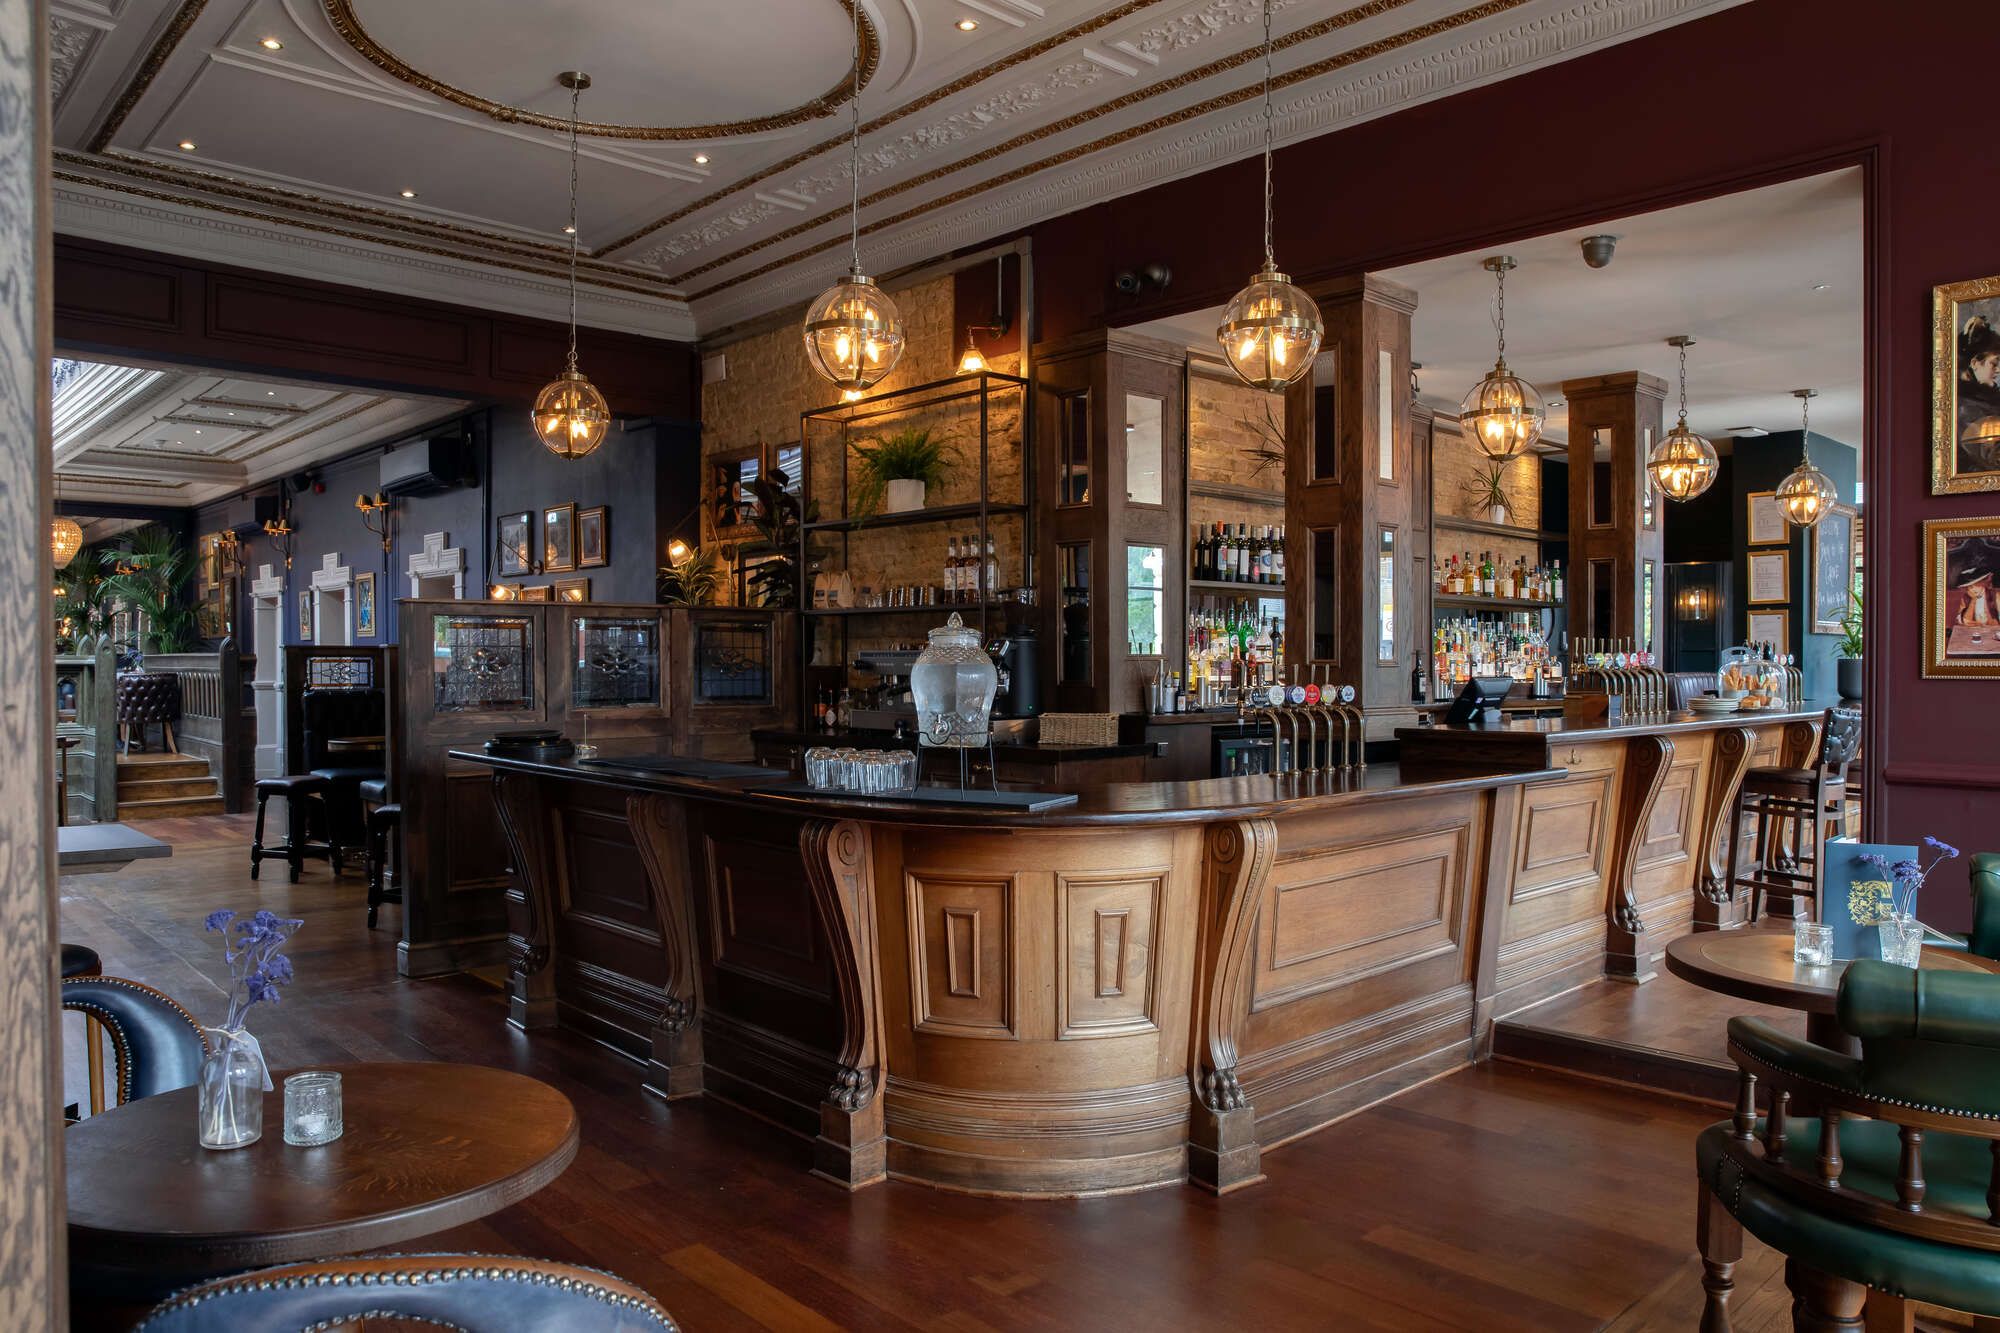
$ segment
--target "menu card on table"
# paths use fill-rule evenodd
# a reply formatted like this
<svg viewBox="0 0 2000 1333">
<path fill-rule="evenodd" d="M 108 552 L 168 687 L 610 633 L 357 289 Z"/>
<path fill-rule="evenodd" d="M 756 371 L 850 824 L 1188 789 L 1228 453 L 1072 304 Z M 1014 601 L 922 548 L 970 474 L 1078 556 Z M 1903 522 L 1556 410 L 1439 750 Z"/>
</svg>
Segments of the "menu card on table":
<svg viewBox="0 0 2000 1333">
<path fill-rule="evenodd" d="M 1859 859 L 1870 852 L 1884 857 L 1890 864 L 1915 858 L 1918 850 L 1912 845 L 1868 844 L 1835 839 L 1824 845 L 1825 863 L 1819 904 L 1821 920 L 1833 928 L 1832 953 L 1836 960 L 1881 959 L 1877 924 L 1893 911 L 1893 882 L 1880 868 Z"/>
</svg>

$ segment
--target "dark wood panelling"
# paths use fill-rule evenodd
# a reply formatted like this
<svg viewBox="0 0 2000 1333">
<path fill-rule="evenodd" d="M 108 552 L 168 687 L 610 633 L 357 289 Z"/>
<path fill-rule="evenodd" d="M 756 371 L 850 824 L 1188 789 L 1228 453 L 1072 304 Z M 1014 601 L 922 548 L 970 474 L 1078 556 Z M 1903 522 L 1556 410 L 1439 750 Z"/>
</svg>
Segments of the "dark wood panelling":
<svg viewBox="0 0 2000 1333">
<path fill-rule="evenodd" d="M 702 843 L 703 882 L 710 941 L 709 961 L 717 971 L 825 1001 L 832 995 L 827 960 L 811 909 L 810 896 L 798 869 L 798 850 L 794 839 L 771 840 L 734 826 L 726 839 L 705 833 Z"/>
<path fill-rule="evenodd" d="M 393 346 L 398 360 L 409 366 L 462 375 L 472 371 L 471 356 L 475 331 L 463 317 L 385 304 L 368 293 L 337 294 L 263 278 L 256 281 L 218 274 L 206 284 L 207 303 L 202 333 L 219 341 L 262 341 L 322 357 L 373 360 Z"/>
</svg>

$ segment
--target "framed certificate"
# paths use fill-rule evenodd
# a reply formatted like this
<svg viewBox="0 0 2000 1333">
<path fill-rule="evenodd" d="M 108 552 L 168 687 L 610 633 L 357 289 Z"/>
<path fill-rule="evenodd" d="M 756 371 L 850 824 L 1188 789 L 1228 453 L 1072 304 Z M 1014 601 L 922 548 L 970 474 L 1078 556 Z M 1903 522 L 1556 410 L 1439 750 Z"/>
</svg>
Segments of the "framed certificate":
<svg viewBox="0 0 2000 1333">
<path fill-rule="evenodd" d="M 1767 551 L 1752 551 L 1748 557 L 1749 604 L 1790 604 L 1790 549 L 1778 549 Z"/>
<path fill-rule="evenodd" d="M 1747 640 L 1752 643 L 1774 643 L 1780 653 L 1790 652 L 1789 610 L 1751 610 L 1748 615 Z"/>
<path fill-rule="evenodd" d="M 1783 510 L 1778 505 L 1775 491 L 1748 493 L 1746 497 L 1748 513 L 1748 545 L 1767 545 L 1785 542 L 1789 536 Z"/>
</svg>

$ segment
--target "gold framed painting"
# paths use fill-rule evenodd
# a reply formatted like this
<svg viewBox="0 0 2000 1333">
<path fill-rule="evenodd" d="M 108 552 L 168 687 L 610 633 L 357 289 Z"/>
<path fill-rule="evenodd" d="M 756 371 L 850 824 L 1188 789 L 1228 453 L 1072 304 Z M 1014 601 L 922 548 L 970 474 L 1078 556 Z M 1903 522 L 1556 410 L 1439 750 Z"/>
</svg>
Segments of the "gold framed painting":
<svg viewBox="0 0 2000 1333">
<path fill-rule="evenodd" d="M 1791 600 L 1790 548 L 1780 548 L 1773 550 L 1748 552 L 1748 602 L 1753 605 L 1789 604 Z"/>
<path fill-rule="evenodd" d="M 543 553 L 542 568 L 544 572 L 567 572 L 576 569 L 576 545 L 575 541 L 576 507 L 573 501 L 565 504 L 544 509 L 543 516 L 542 549 Z"/>
<path fill-rule="evenodd" d="M 1747 545 L 1766 545 L 1787 542 L 1788 530 L 1783 511 L 1778 503 L 1775 491 L 1747 492 Z"/>
<path fill-rule="evenodd" d="M 1932 494 L 1945 494 L 2000 491 L 2000 275 L 1933 288 L 1933 375 Z"/>
<path fill-rule="evenodd" d="M 1753 610 L 1748 611 L 1747 624 L 1747 638 L 1750 643 L 1768 643 L 1776 645 L 1776 650 L 1780 653 L 1791 652 L 1790 617 L 1788 610 Z"/>
<path fill-rule="evenodd" d="M 596 506 L 577 510 L 576 516 L 576 568 L 583 569 L 608 566 L 609 560 L 608 506 Z"/>
<path fill-rule="evenodd" d="M 2000 586 L 2000 515 L 1963 519 L 1924 520 L 1923 543 L 1925 563 L 1923 676 L 1939 678 L 2000 678 Z"/>
<path fill-rule="evenodd" d="M 518 594 L 516 600 L 523 602 L 550 602 L 555 600 L 554 589 L 549 585 L 543 584 L 522 587 Z"/>
<path fill-rule="evenodd" d="M 376 574 L 370 572 L 354 576 L 355 634 L 357 638 L 376 638 L 377 634 Z"/>
<path fill-rule="evenodd" d="M 553 585 L 555 601 L 571 603 L 587 603 L 590 599 L 590 580 L 587 576 L 557 581 Z"/>
</svg>

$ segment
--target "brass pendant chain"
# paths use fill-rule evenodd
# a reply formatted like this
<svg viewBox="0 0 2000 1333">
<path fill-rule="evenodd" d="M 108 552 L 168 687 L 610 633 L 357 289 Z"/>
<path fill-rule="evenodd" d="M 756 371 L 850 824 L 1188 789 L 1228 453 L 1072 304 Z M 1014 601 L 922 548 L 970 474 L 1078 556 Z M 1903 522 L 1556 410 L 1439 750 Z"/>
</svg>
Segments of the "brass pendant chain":
<svg viewBox="0 0 2000 1333">
<path fill-rule="evenodd" d="M 1264 0 L 1262 13 L 1264 46 L 1263 59 L 1263 123 L 1264 135 L 1263 158 L 1264 186 L 1264 265 L 1266 269 L 1275 269 L 1273 241 L 1273 145 L 1274 133 L 1271 91 L 1272 41 L 1271 24 L 1271 0 Z"/>
<path fill-rule="evenodd" d="M 577 260 L 579 239 L 578 224 L 578 200 L 579 184 L 578 161 L 578 111 L 581 87 L 579 83 L 572 86 L 572 114 L 570 154 L 569 269 L 569 311 L 570 333 L 568 368 L 574 373 L 577 363 Z"/>
</svg>

